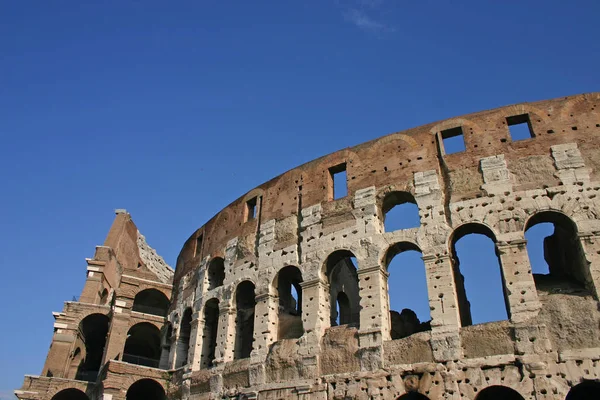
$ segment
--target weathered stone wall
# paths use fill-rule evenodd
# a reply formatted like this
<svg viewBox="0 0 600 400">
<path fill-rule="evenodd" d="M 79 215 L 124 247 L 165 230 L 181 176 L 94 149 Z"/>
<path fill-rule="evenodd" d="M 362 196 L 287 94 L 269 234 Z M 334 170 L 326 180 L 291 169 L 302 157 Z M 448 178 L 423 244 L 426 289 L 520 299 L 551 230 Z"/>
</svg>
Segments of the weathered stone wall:
<svg viewBox="0 0 600 400">
<path fill-rule="evenodd" d="M 87 281 L 89 299 L 105 285 L 115 292 L 109 312 L 111 323 L 105 361 L 114 360 L 123 350 L 127 329 L 141 320 L 163 327 L 161 367 L 173 370 L 168 380 L 155 376 L 161 369 L 134 367 L 136 374 L 158 380 L 172 398 L 206 399 L 227 398 L 368 399 L 375 398 L 394 399 L 407 393 L 418 393 L 430 399 L 477 399 L 502 386 L 526 399 L 564 399 L 570 389 L 585 380 L 600 380 L 600 316 L 598 298 L 600 291 L 600 112 L 600 94 L 596 93 L 510 106 L 455 118 L 400 132 L 322 157 L 283 174 L 247 193 L 217 214 L 186 241 L 177 260 L 167 320 L 135 315 L 131 308 L 136 291 L 148 285 L 169 295 L 169 272 L 155 256 L 150 266 L 137 232 L 123 221 L 116 221 L 106 242 L 106 255 L 96 262 L 113 265 L 109 278 Z M 462 287 L 460 266 L 453 248 L 457 239 L 469 233 L 484 233 L 495 242 L 509 320 L 471 326 L 468 303 Z M 431 322 L 420 324 L 390 312 L 387 265 L 394 254 L 407 249 L 421 250 L 425 267 Z M 532 273 L 524 233 L 527 228 L 538 222 L 552 222 L 562 227 L 548 253 L 551 275 L 536 276 Z M 283 339 L 290 323 L 278 297 L 291 293 L 279 288 L 278 272 L 293 265 L 301 274 L 301 338 Z M 386 233 L 383 225 L 389 199 L 407 199 L 417 204 L 420 226 Z M 249 339 L 241 315 L 252 315 L 237 297 L 239 284 L 254 286 L 253 333 Z M 334 326 L 337 294 L 343 291 L 354 303 L 351 325 Z M 334 200 L 332 173 L 346 168 L 348 196 Z M 447 155 L 443 139 L 460 127 L 466 150 Z M 534 137 L 517 141 L 511 139 L 508 125 L 517 120 L 526 120 Z M 209 284 L 209 267 L 214 259 L 222 257 L 225 274 L 221 285 Z M 356 273 L 332 274 L 338 263 L 348 263 L 351 257 L 356 259 Z M 251 356 L 241 359 L 235 344 L 250 339 L 252 344 Z M 182 333 L 182 319 L 191 313 L 191 333 Z M 114 400 L 124 397 L 127 387 L 109 393 Z"/>
</svg>

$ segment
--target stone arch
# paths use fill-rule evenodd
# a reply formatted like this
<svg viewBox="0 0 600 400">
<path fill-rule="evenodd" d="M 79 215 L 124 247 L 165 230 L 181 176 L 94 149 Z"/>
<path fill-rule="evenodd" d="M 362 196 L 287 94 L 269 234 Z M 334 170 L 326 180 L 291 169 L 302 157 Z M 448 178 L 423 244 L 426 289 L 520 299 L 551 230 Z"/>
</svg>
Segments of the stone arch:
<svg viewBox="0 0 600 400">
<path fill-rule="evenodd" d="M 418 392 L 414 391 L 403 394 L 396 399 L 397 400 L 428 400 L 430 399 L 426 396 Z"/>
<path fill-rule="evenodd" d="M 167 315 L 170 304 L 169 298 L 161 291 L 154 288 L 149 288 L 140 291 L 136 294 L 133 302 L 132 311 L 150 314 L 164 317 Z"/>
<path fill-rule="evenodd" d="M 177 336 L 176 357 L 176 363 L 175 368 L 182 367 L 188 363 L 188 357 L 192 327 L 191 328 L 193 313 L 192 307 L 188 307 L 184 310 Z"/>
<path fill-rule="evenodd" d="M 460 267 L 461 261 L 456 246 L 459 241 L 467 236 L 472 235 L 474 238 L 481 239 L 474 235 L 483 235 L 493 243 L 493 247 L 481 255 L 489 262 L 497 263 L 497 270 L 491 269 L 487 266 L 487 274 L 498 274 L 498 279 L 501 285 L 496 284 L 494 289 L 495 279 L 491 279 L 483 280 L 487 283 L 486 298 L 486 309 L 490 304 L 490 298 L 494 298 L 494 293 L 500 291 L 504 302 L 502 313 L 505 312 L 499 319 L 506 319 L 510 317 L 510 310 L 508 304 L 508 297 L 504 281 L 504 277 L 498 251 L 496 247 L 497 240 L 494 232 L 490 227 L 481 223 L 480 222 L 463 224 L 457 227 L 452 233 L 449 238 L 449 251 L 451 256 L 456 295 L 461 323 L 462 326 L 473 325 L 473 319 L 471 307 L 471 303 L 468 298 L 465 283 L 464 267 L 462 271 Z M 481 263 L 474 269 L 472 265 L 475 261 L 471 261 L 468 266 L 470 276 L 476 276 L 475 272 L 479 273 L 480 269 Z M 498 319 L 489 319 L 489 317 L 482 317 L 478 316 L 478 323 L 493 321 Z M 490 244 L 484 240 L 478 248 L 479 250 Z M 496 304 L 496 308 L 498 312 L 502 307 Z M 469 254 L 463 254 L 464 257 Z"/>
<path fill-rule="evenodd" d="M 292 265 L 288 265 L 279 270 L 272 282 L 272 292 L 278 297 L 278 324 L 277 322 L 278 339 L 285 339 L 300 338 L 304 332 L 302 320 L 302 291 L 301 284 L 303 281 L 302 274 L 299 268 Z"/>
<path fill-rule="evenodd" d="M 225 268 L 224 259 L 221 257 L 214 257 L 209 263 L 207 269 L 207 275 L 208 291 L 216 288 L 222 286 L 225 278 Z"/>
<path fill-rule="evenodd" d="M 76 373 L 70 373 L 75 379 L 85 381 L 95 381 L 102 363 L 109 326 L 109 318 L 104 314 L 92 313 L 81 319 L 78 328 L 77 337 L 76 341 L 80 344 L 75 349 L 72 357 L 70 370 Z"/>
<path fill-rule="evenodd" d="M 597 93 L 590 93 L 588 94 L 583 94 L 570 99 L 566 103 L 560 112 L 560 116 L 562 120 L 569 120 L 574 109 L 582 103 L 586 103 L 592 101 L 600 101 L 600 95 Z"/>
<path fill-rule="evenodd" d="M 390 191 L 385 194 L 381 201 L 381 214 L 384 225 L 384 231 L 389 232 L 401 229 L 420 228 L 420 221 L 419 208 L 415 198 L 412 193 L 405 191 Z"/>
<path fill-rule="evenodd" d="M 427 289 L 425 265 L 422 259 L 422 251 L 417 245 L 411 242 L 398 242 L 389 246 L 385 254 L 383 263 L 388 273 L 387 292 L 387 306 L 390 316 L 390 335 L 391 339 L 399 339 L 418 332 L 426 331 L 431 329 L 430 323 L 431 317 L 429 313 L 429 298 Z M 423 296 L 418 303 L 416 309 L 418 308 L 421 313 L 427 312 L 428 319 L 423 321 L 419 319 L 416 312 L 409 308 L 404 308 L 406 302 L 403 302 L 401 312 L 396 311 L 392 309 L 392 295 L 398 290 L 403 290 L 403 285 L 420 288 L 423 289 Z M 399 256 L 398 263 L 394 267 L 404 268 L 410 263 L 411 270 L 404 270 L 404 277 L 403 282 L 397 281 L 394 275 L 402 271 L 394 272 L 390 270 L 390 265 L 396 256 Z M 390 286 L 390 280 L 396 280 L 396 284 Z M 411 302 L 411 304 L 416 304 L 416 302 Z M 415 255 L 418 260 L 415 260 Z"/>
<path fill-rule="evenodd" d="M 497 385 L 487 387 L 479 392 L 475 398 L 475 400 L 524 400 L 524 397 L 515 390 L 509 387 L 505 386 Z"/>
<path fill-rule="evenodd" d="M 255 288 L 255 284 L 249 280 L 244 280 L 237 285 L 234 298 L 236 313 L 234 352 L 234 359 L 241 359 L 250 357 L 253 348 L 254 334 L 254 322 L 256 301 Z"/>
<path fill-rule="evenodd" d="M 84 392 L 79 389 L 75 388 L 68 388 L 61 390 L 53 396 L 52 395 L 51 400 L 89 400 L 89 398 Z"/>
<path fill-rule="evenodd" d="M 158 367 L 160 361 L 161 351 L 161 343 L 160 330 L 154 324 L 147 322 L 142 322 L 132 326 L 127 333 L 127 339 L 125 343 L 122 359 L 124 362 L 156 368 Z"/>
<path fill-rule="evenodd" d="M 357 270 L 357 266 L 353 263 L 352 259 L 356 258 L 353 252 L 346 250 L 336 250 L 329 255 L 326 260 L 324 265 L 326 278 L 329 285 L 330 305 L 330 322 L 331 326 L 338 325 L 338 318 L 341 325 L 347 324 L 359 327 L 360 320 L 360 295 Z M 346 304 L 338 304 L 339 296 L 340 291 L 344 293 L 348 300 L 348 309 L 344 311 L 344 317 L 345 323 L 342 323 L 339 313 L 336 308 L 336 305 L 342 306 Z M 346 300 L 343 295 L 340 300 Z"/>
<path fill-rule="evenodd" d="M 207 368 L 212 366 L 215 358 L 217 342 L 219 315 L 219 300 L 216 298 L 210 298 L 204 305 L 202 313 L 203 317 L 202 349 L 200 363 L 200 368 Z"/>
<path fill-rule="evenodd" d="M 565 400 L 595 400 L 600 398 L 600 381 L 586 380 L 572 387 L 565 398 Z"/>
<path fill-rule="evenodd" d="M 548 274 L 534 274 L 537 288 L 559 285 L 567 282 L 571 284 L 579 285 L 593 292 L 593 283 L 578 233 L 577 225 L 571 218 L 562 212 L 553 210 L 544 210 L 535 212 L 527 218 L 524 228 L 525 235 L 532 228 L 541 224 L 553 225 L 553 233 L 544 239 L 543 252 L 545 260 L 548 266 Z M 531 261 L 532 254 L 528 251 Z M 532 245 L 528 242 L 528 249 Z"/>
<path fill-rule="evenodd" d="M 137 381 L 132 384 L 128 389 L 126 395 L 126 400 L 166 400 L 167 398 L 163 386 L 158 382 L 152 379 L 146 378 Z"/>
</svg>

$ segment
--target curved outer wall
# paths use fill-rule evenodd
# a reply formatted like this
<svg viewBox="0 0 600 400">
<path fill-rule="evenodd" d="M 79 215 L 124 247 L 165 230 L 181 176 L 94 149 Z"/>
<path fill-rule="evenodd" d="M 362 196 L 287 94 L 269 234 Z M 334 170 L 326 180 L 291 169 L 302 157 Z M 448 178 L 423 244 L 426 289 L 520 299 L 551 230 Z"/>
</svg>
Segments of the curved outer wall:
<svg viewBox="0 0 600 400">
<path fill-rule="evenodd" d="M 599 141 L 600 127 L 600 95 L 596 93 L 515 105 L 458 117 L 393 134 L 319 158 L 272 179 L 227 206 L 186 241 L 177 260 L 171 318 L 181 315 L 186 307 L 193 307 L 195 325 L 189 359 L 190 378 L 180 383 L 180 389 L 197 399 L 209 394 L 207 389 L 224 393 L 260 394 L 261 398 L 367 398 L 376 394 L 390 399 L 410 389 L 408 378 L 415 380 L 418 390 L 432 398 L 475 398 L 478 390 L 491 385 L 509 385 L 528 398 L 564 398 L 570 387 L 584 378 L 596 379 L 600 373 L 595 361 L 600 354 L 599 315 L 594 306 L 600 286 L 598 175 L 600 171 Z M 527 219 L 541 210 L 554 210 L 574 220 L 585 255 L 589 294 L 579 306 L 586 310 L 570 309 L 576 303 L 567 299 L 558 307 L 562 316 L 572 315 L 571 324 L 593 323 L 583 340 L 566 340 L 544 313 L 545 302 L 532 277 L 523 234 Z M 495 238 L 505 282 L 509 321 L 462 328 L 450 247 L 451 234 L 460 225 L 476 222 L 488 227 Z M 427 273 L 432 331 L 391 341 L 385 254 L 394 243 L 412 243 L 422 251 Z M 360 292 L 360 328 L 330 328 L 328 284 L 325 268 L 327 257 L 337 249 L 350 250 L 357 257 Z M 297 266 L 302 272 L 302 320 L 305 334 L 297 341 L 278 341 L 276 274 L 287 265 Z M 256 284 L 256 306 L 253 350 L 250 359 L 234 360 L 235 315 L 235 287 L 245 279 Z M 384 233 L 381 205 L 386 193 L 394 191 L 410 192 L 418 205 L 421 223 L 419 228 Z M 219 323 L 215 367 L 207 370 L 200 366 L 202 335 L 203 305 L 212 298 L 219 299 Z M 462 128 L 466 151 L 444 155 L 442 132 L 457 127 Z M 215 256 L 225 259 L 224 286 L 208 290 L 206 267 Z M 348 196 L 333 201 L 330 168 L 346 165 Z M 508 124 L 512 117 L 527 115 L 534 138 L 512 142 Z M 247 203 L 256 199 L 256 219 L 247 219 Z M 332 351 L 339 345 L 341 354 Z"/>
</svg>

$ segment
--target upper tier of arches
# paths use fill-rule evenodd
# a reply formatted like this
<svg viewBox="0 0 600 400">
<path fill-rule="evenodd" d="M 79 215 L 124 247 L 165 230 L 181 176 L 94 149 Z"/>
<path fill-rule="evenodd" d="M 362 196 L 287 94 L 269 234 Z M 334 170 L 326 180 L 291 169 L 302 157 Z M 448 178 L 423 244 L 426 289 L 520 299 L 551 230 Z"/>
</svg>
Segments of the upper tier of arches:
<svg viewBox="0 0 600 400">
<path fill-rule="evenodd" d="M 560 185 L 549 150 L 551 146 L 569 143 L 577 143 L 585 160 L 587 147 L 596 142 L 600 128 L 600 117 L 596 111 L 600 98 L 599 92 L 545 101 L 513 105 L 454 118 L 391 134 L 357 146 L 338 151 L 295 168 L 255 188 L 226 207 L 192 235 L 185 243 L 178 258 L 175 279 L 175 287 L 183 275 L 199 265 L 199 260 L 205 257 L 225 257 L 224 252 L 228 242 L 236 238 L 247 247 L 247 255 L 255 254 L 260 240 L 257 236 L 258 227 L 270 221 L 282 221 L 289 218 L 290 231 L 275 238 L 280 246 L 294 242 L 297 238 L 297 226 L 293 227 L 299 213 L 314 205 L 321 204 L 323 217 L 352 212 L 352 203 L 357 192 L 369 187 L 383 188 L 392 186 L 395 191 L 409 194 L 401 202 L 411 204 L 416 193 L 414 174 L 435 170 L 447 204 L 487 195 L 480 167 L 481 158 L 503 155 L 511 175 L 514 191 Z M 337 199 L 333 194 L 335 179 L 340 171 L 346 171 L 347 196 Z M 548 173 L 533 177 L 524 168 L 528 157 L 538 157 L 535 161 L 548 167 Z M 531 137 L 523 139 L 511 136 L 512 125 L 527 124 Z M 462 136 L 465 150 L 452 148 L 446 139 Z M 377 212 L 385 214 L 388 207 L 384 196 L 378 195 L 379 208 Z M 422 225 L 426 211 L 420 208 Z"/>
</svg>

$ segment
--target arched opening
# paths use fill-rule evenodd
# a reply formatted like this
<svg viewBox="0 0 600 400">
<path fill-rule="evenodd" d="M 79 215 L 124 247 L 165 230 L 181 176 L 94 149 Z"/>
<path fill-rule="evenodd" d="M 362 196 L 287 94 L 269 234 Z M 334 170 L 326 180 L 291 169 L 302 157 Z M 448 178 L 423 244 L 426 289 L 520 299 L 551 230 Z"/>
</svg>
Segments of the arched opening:
<svg viewBox="0 0 600 400">
<path fill-rule="evenodd" d="M 418 207 L 413 195 L 407 192 L 394 191 L 387 194 L 384 198 L 382 204 L 382 210 L 385 232 L 389 232 L 404 229 L 416 228 L 420 226 L 420 219 Z"/>
<path fill-rule="evenodd" d="M 175 367 L 178 368 L 183 366 L 187 364 L 188 360 L 189 347 L 190 343 L 191 331 L 192 313 L 192 309 L 188 307 L 184 311 L 179 330 L 178 342 L 177 343 L 177 352 L 176 363 Z"/>
<path fill-rule="evenodd" d="M 484 389 L 476 396 L 475 400 L 524 400 L 524 398 L 515 390 L 505 386 L 491 386 Z"/>
<path fill-rule="evenodd" d="M 326 275 L 328 280 L 330 291 L 330 322 L 331 326 L 344 325 L 350 325 L 355 327 L 359 327 L 360 317 L 360 298 L 357 269 L 355 262 L 355 257 L 352 252 L 345 250 L 340 250 L 333 253 L 327 258 L 326 265 Z"/>
<path fill-rule="evenodd" d="M 122 361 L 134 364 L 157 368 L 160 360 L 161 350 L 160 331 L 155 325 L 146 322 L 142 322 L 131 327 L 128 332 L 123 354 Z"/>
<path fill-rule="evenodd" d="M 105 287 L 102 292 L 100 294 L 99 304 L 103 305 L 107 303 L 108 299 L 108 295 L 109 293 L 107 289 Z"/>
<path fill-rule="evenodd" d="M 494 321 L 504 320 L 508 318 L 508 305 L 502 271 L 495 244 L 496 240 L 492 231 L 484 225 L 475 223 L 471 223 L 461 226 L 454 231 L 451 240 L 451 249 L 453 257 L 453 271 L 460 317 L 462 326 Z"/>
<path fill-rule="evenodd" d="M 562 213 L 551 211 L 545 211 L 536 214 L 529 219 L 525 228 L 525 236 L 527 240 L 527 250 L 536 286 L 540 290 L 551 290 L 559 287 L 584 289 L 589 287 L 591 280 L 579 239 L 577 235 L 577 229 L 575 223 Z"/>
<path fill-rule="evenodd" d="M 428 400 L 430 399 L 426 396 L 418 392 L 409 392 L 397 398 L 397 400 Z"/>
<path fill-rule="evenodd" d="M 253 346 L 255 303 L 255 287 L 253 283 L 249 281 L 242 281 L 237 287 L 235 295 L 236 309 L 236 332 L 234 352 L 234 359 L 241 359 L 250 357 Z"/>
<path fill-rule="evenodd" d="M 302 281 L 302 276 L 300 270 L 294 266 L 286 266 L 279 271 L 276 278 L 276 290 L 278 297 L 279 308 L 278 315 L 278 339 L 287 339 L 300 338 L 304 332 L 303 327 L 301 314 L 302 304 L 302 290 L 300 284 Z"/>
<path fill-rule="evenodd" d="M 208 291 L 216 288 L 222 286 L 225 278 L 225 269 L 224 262 L 223 258 L 217 257 L 210 261 L 207 272 L 208 282 Z"/>
<path fill-rule="evenodd" d="M 126 396 L 126 400 L 166 400 L 165 392 L 162 386 L 157 382 L 151 379 L 141 379 L 130 386 L 127 392 Z"/>
<path fill-rule="evenodd" d="M 385 261 L 388 273 L 388 296 L 390 315 L 390 333 L 391 339 L 399 339 L 418 332 L 426 331 L 431 329 L 431 319 L 425 267 L 420 249 L 415 245 L 406 241 L 392 245 L 387 252 Z"/>
<path fill-rule="evenodd" d="M 141 291 L 135 296 L 132 309 L 133 311 L 155 315 L 162 316 L 167 316 L 169 305 L 169 300 L 165 294 L 156 289 L 147 289 Z"/>
<path fill-rule="evenodd" d="M 89 400 L 88 396 L 85 393 L 78 389 L 72 388 L 68 388 L 70 389 L 66 389 L 62 390 L 53 396 L 51 400 Z"/>
<path fill-rule="evenodd" d="M 106 315 L 100 314 L 91 314 L 83 319 L 79 325 L 77 340 L 81 340 L 83 345 L 75 350 L 72 357 L 72 364 L 76 363 L 77 367 L 75 379 L 86 381 L 95 381 L 102 362 L 109 324 L 109 319 Z M 85 354 L 81 353 L 85 350 Z"/>
<path fill-rule="evenodd" d="M 217 337 L 219 317 L 219 299 L 214 298 L 207 301 L 204 308 L 204 324 L 202 342 L 201 364 L 201 368 L 207 368 L 212 366 L 215 358 L 215 352 L 217 344 Z"/>
<path fill-rule="evenodd" d="M 571 388 L 566 397 L 565 400 L 596 400 L 600 398 L 600 382 L 596 381 L 584 381 Z"/>
</svg>

